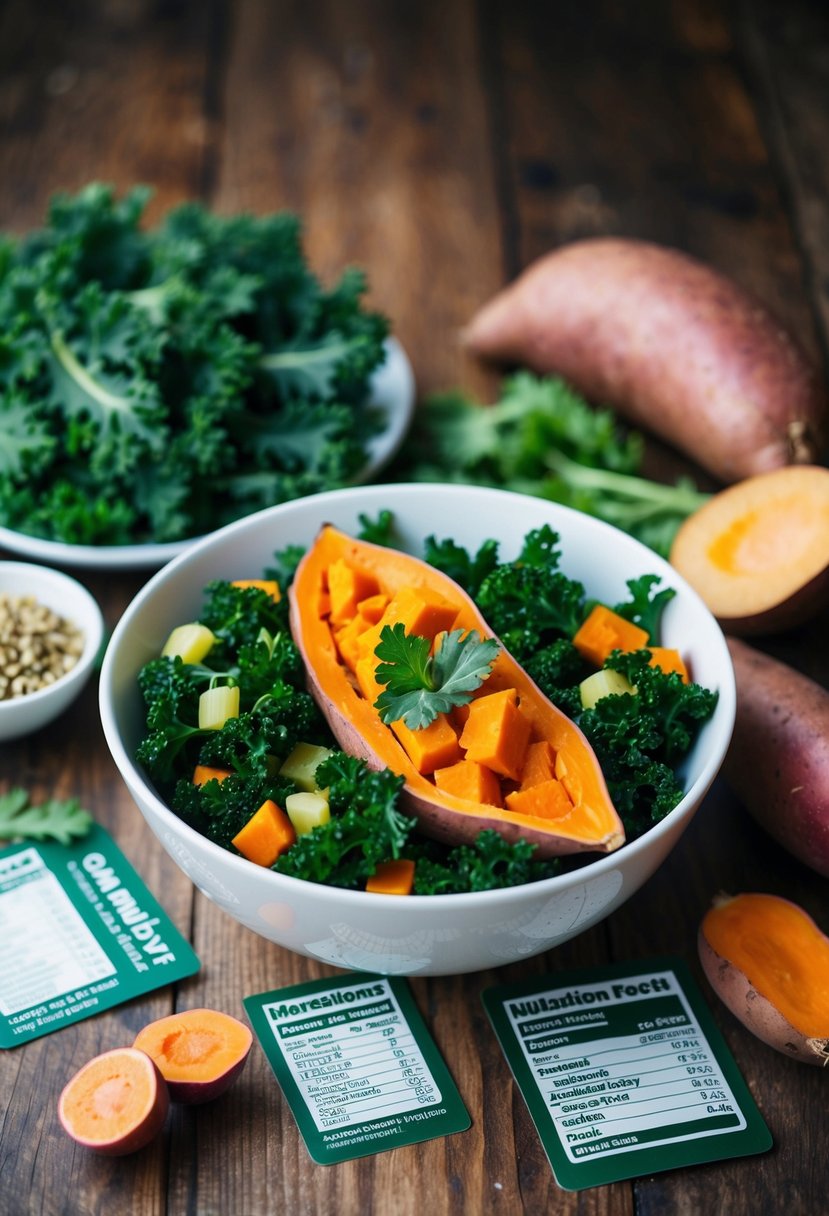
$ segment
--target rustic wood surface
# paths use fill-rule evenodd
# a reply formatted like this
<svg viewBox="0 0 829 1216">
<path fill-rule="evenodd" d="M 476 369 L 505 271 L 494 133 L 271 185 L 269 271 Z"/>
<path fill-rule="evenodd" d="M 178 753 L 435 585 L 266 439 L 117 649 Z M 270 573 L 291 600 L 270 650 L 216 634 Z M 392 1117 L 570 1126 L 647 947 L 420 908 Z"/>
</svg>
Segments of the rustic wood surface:
<svg viewBox="0 0 829 1216">
<path fill-rule="evenodd" d="M 224 210 L 296 208 L 303 216 L 309 259 L 324 278 L 353 261 L 369 270 L 372 303 L 386 312 L 412 359 L 421 393 L 457 386 L 491 396 L 498 382 L 461 353 L 456 335 L 474 309 L 539 253 L 578 236 L 613 232 L 676 244 L 731 273 L 772 305 L 826 369 L 829 329 L 829 14 L 821 3 L 699 0 L 556 3 L 550 0 L 120 0 L 6 0 L 0 14 L 0 228 L 20 231 L 41 221 L 49 195 L 96 180 L 154 185 L 153 217 L 191 196 Z M 240 1014 L 242 996 L 336 972 L 260 940 L 198 894 L 150 834 L 117 774 L 102 738 L 94 680 L 77 708 L 51 728 L 0 750 L 0 791 L 21 784 L 34 796 L 78 796 L 108 828 L 200 955 L 203 970 L 194 979 L 0 1055 L 0 1216 L 34 1213 L 253 1216 L 268 1213 L 598 1213 L 815 1214 L 827 1211 L 826 1078 L 819 1070 L 797 1065 L 754 1040 L 704 987 L 710 1006 L 775 1137 L 772 1152 L 571 1194 L 559 1189 L 481 1007 L 483 988 L 567 966 L 680 954 L 697 974 L 695 927 L 718 890 L 770 890 L 797 900 L 829 929 L 828 883 L 772 845 L 718 781 L 672 858 L 638 894 L 610 919 L 555 952 L 495 972 L 412 981 L 412 989 L 474 1120 L 463 1134 L 324 1169 L 311 1162 L 263 1055 L 257 1048 L 237 1087 L 213 1106 L 174 1110 L 162 1138 L 136 1156 L 110 1162 L 77 1150 L 57 1125 L 56 1098 L 68 1076 L 93 1054 L 130 1041 L 141 1024 L 178 1008 L 208 1004 Z M 762 640 L 762 646 L 826 683 L 829 653 L 823 621 L 794 634 Z M 145 578 L 81 573 L 112 626 Z M 655 476 L 676 466 L 676 456 L 654 448 L 649 459 Z"/>
</svg>

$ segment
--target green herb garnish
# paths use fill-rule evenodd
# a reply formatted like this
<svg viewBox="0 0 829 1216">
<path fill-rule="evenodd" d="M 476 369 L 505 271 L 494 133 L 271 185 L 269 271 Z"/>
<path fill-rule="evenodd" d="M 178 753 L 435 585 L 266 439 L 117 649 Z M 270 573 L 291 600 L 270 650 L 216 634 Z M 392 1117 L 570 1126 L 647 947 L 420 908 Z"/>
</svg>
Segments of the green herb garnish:
<svg viewBox="0 0 829 1216">
<path fill-rule="evenodd" d="M 50 799 L 38 805 L 32 805 L 26 790 L 15 788 L 0 797 L 0 840 L 29 839 L 39 841 L 54 841 L 65 845 L 88 834 L 94 823 L 90 813 L 81 807 L 77 799 L 62 800 Z"/>
<path fill-rule="evenodd" d="M 455 706 L 469 703 L 473 692 L 487 679 L 500 648 L 494 639 L 482 639 L 476 631 L 454 630 L 443 635 L 433 656 L 430 639 L 406 633 L 404 625 L 399 622 L 392 626 L 384 625 L 375 653 L 380 662 L 375 669 L 375 680 L 387 687 L 374 704 L 385 724 L 401 720 L 411 730 L 423 729 L 431 724 L 440 713 L 447 713 Z"/>
</svg>

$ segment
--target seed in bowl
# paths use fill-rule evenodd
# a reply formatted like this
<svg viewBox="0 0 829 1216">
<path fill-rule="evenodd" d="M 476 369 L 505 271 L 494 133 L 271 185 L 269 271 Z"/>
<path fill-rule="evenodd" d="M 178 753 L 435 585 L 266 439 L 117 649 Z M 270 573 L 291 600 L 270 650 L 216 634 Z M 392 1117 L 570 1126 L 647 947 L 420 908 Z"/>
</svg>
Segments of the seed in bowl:
<svg viewBox="0 0 829 1216">
<path fill-rule="evenodd" d="M 30 595 L 19 596 L 0 591 L 0 701 L 28 695 L 49 686 L 73 669 L 80 658 L 84 648 L 84 635 L 76 625 Z"/>
</svg>

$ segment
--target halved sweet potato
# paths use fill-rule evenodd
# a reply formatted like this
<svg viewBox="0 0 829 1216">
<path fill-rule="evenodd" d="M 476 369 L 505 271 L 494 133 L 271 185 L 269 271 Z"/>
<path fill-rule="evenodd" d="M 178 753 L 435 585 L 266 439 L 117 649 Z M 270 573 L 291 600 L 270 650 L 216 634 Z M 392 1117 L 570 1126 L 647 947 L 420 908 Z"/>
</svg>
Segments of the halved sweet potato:
<svg viewBox="0 0 829 1216">
<path fill-rule="evenodd" d="M 673 543 L 669 560 L 694 587 L 727 632 L 739 636 L 776 632 L 796 626 L 814 616 L 829 600 L 829 469 L 817 466 L 788 467 L 752 477 L 713 496 L 681 525 Z"/>
<path fill-rule="evenodd" d="M 170 1101 L 166 1083 L 152 1059 L 144 1052 L 133 1047 L 110 1050 L 92 1059 L 71 1078 L 60 1095 L 58 1109 L 60 1122 L 70 1137 L 80 1144 L 100 1154 L 114 1156 L 126 1155 L 145 1147 L 160 1131 L 165 1121 Z"/>
<path fill-rule="evenodd" d="M 133 1045 L 152 1058 L 165 1080 L 172 1101 L 191 1104 L 207 1102 L 224 1093 L 237 1078 L 247 1059 L 252 1045 L 252 1033 L 246 1025 L 232 1016 L 216 1010 L 199 1008 L 180 1012 L 154 1021 L 140 1031 Z"/>
<path fill-rule="evenodd" d="M 624 827 L 611 801 L 597 757 L 577 725 L 551 703 L 507 651 L 501 648 L 489 676 L 480 689 L 476 717 L 486 717 L 488 731 L 478 731 L 471 709 L 461 725 L 444 715 L 423 731 L 408 732 L 399 722 L 387 727 L 374 704 L 383 689 L 374 678 L 377 661 L 374 651 L 385 622 L 402 622 L 407 632 L 432 639 L 447 629 L 477 632 L 483 638 L 493 633 L 462 588 L 442 572 L 407 554 L 353 539 L 327 524 L 303 558 L 289 592 L 292 633 L 305 663 L 310 689 L 342 747 L 376 769 L 389 768 L 405 778 L 402 803 L 417 818 L 423 833 L 448 843 L 469 843 L 484 829 L 495 830 L 512 843 L 522 838 L 536 845 L 538 858 L 582 851 L 611 852 L 624 842 Z M 564 804 L 557 798 L 539 807 L 535 798 L 531 813 L 501 808 L 501 796 L 481 803 L 437 785 L 431 774 L 466 759 L 485 764 L 496 779 L 513 782 L 521 776 L 521 754 L 535 741 L 546 741 L 554 749 L 556 782 L 565 792 Z M 331 625 L 327 572 L 342 561 L 374 579 L 389 603 L 378 623 L 367 626 L 359 639 L 359 656 L 352 671 L 337 644 L 337 625 Z M 407 735 L 426 735 L 420 748 Z"/>
<path fill-rule="evenodd" d="M 801 907 L 775 895 L 751 893 L 719 898 L 705 916 L 699 930 L 699 954 L 704 971 L 715 992 L 739 1020 L 757 1037 L 777 1050 L 801 1062 L 823 1067 L 829 1063 L 829 940 Z"/>
</svg>

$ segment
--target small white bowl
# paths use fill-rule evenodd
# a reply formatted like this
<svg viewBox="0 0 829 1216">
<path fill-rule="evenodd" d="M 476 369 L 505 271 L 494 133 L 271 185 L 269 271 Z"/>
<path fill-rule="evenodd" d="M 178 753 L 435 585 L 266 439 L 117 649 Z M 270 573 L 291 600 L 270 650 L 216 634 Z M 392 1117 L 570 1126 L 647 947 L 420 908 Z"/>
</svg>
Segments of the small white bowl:
<svg viewBox="0 0 829 1216">
<path fill-rule="evenodd" d="M 54 719 L 65 710 L 80 693 L 88 681 L 103 640 L 104 623 L 98 604 L 89 592 L 73 578 L 50 568 L 26 562 L 0 561 L 0 592 L 17 597 L 31 596 L 39 603 L 49 608 L 81 631 L 84 642 L 82 653 L 73 667 L 52 684 L 37 691 L 0 702 L 0 740 L 10 740 L 36 731 Z"/>
<path fill-rule="evenodd" d="M 732 733 L 735 709 L 734 675 L 723 633 L 701 599 L 665 561 L 626 534 L 590 516 L 536 498 L 487 488 L 418 484 L 363 487 L 319 495 L 259 512 L 210 535 L 151 578 L 122 616 L 105 654 L 100 681 L 100 706 L 105 737 L 119 771 L 154 834 L 197 887 L 235 919 L 275 943 L 342 968 L 392 974 L 452 974 L 493 967 L 540 953 L 573 937 L 612 913 L 652 875 L 681 837 L 720 767 Z M 257 576 L 287 544 L 309 544 L 325 521 L 351 532 L 359 528 L 361 514 L 374 519 L 384 507 L 393 511 L 397 535 L 411 552 L 421 554 L 424 537 L 451 538 L 475 551 L 486 538 L 498 539 L 503 560 L 518 555 L 525 533 L 546 523 L 560 533 L 561 570 L 584 583 L 588 593 L 613 605 L 626 597 L 626 580 L 653 572 L 678 593 L 667 606 L 663 622 L 663 644 L 680 648 L 698 682 L 719 692 L 715 715 L 706 723 L 684 767 L 685 797 L 662 821 L 632 843 L 577 869 L 531 884 L 480 893 L 397 897 L 335 888 L 284 876 L 226 851 L 188 826 L 163 802 L 135 759 L 135 750 L 144 733 L 143 708 L 136 675 L 147 660 L 158 655 L 172 627 L 197 617 L 208 581 Z"/>
</svg>

